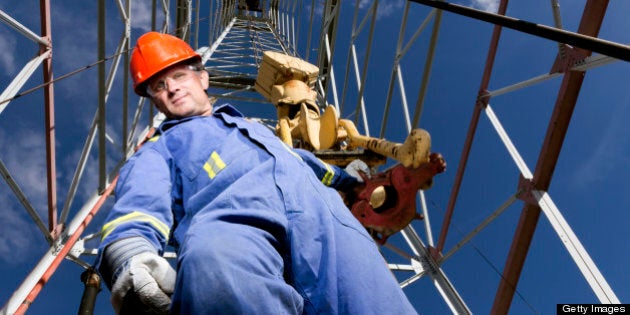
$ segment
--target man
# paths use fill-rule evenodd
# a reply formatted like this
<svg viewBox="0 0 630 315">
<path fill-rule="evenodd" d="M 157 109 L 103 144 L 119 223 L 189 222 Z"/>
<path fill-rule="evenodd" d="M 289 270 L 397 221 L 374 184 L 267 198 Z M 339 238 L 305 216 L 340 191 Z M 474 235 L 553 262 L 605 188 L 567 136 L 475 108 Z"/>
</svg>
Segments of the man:
<svg viewBox="0 0 630 315">
<path fill-rule="evenodd" d="M 319 161 L 308 151 L 290 149 L 264 126 L 246 119 L 233 107 L 225 105 L 214 108 L 205 91 L 209 87 L 208 74 L 200 63 L 200 57 L 182 40 L 169 35 L 150 32 L 140 37 L 132 55 L 130 68 L 136 94 L 149 97 L 166 118 L 155 134 L 121 169 L 116 191 L 117 200 L 104 224 L 97 266 L 112 293 L 112 304 L 118 314 L 127 307 L 159 313 L 193 314 L 407 314 L 415 312 L 383 260 L 373 240 L 345 206 L 337 191 L 349 191 L 356 185 L 356 180 L 342 169 Z M 177 250 L 176 273 L 161 255 L 168 244 Z"/>
</svg>

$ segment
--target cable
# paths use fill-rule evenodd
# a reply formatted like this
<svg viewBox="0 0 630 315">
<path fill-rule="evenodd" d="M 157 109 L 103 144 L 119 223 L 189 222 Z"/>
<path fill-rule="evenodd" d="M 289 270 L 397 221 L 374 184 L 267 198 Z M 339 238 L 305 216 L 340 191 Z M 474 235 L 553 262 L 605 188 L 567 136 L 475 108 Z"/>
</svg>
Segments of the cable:
<svg viewBox="0 0 630 315">
<path fill-rule="evenodd" d="M 67 78 L 97 65 L 103 62 L 105 62 L 127 52 L 129 50 L 124 50 L 119 53 L 112 55 L 101 60 L 98 60 L 92 63 L 87 65 L 55 78 L 53 80 L 41 84 L 14 95 L 13 97 L 0 101 L 0 105 L 10 102 L 22 96 L 27 95 L 51 84 Z M 200 18 L 193 23 L 199 24 L 202 21 L 206 20 L 208 18 Z M 177 28 L 174 32 L 178 30 Z"/>
<path fill-rule="evenodd" d="M 100 60 L 93 63 L 83 67 L 77 69 L 68 73 L 58 77 L 48 82 L 43 83 L 34 87 L 17 94 L 14 97 L 6 99 L 0 102 L 0 105 L 11 101 L 16 99 L 20 97 L 31 93 L 37 90 L 53 83 L 64 79 L 92 67 L 101 63 L 109 60 L 117 56 L 117 54 L 104 58 L 106 59 Z M 127 52 L 124 51 L 120 53 Z"/>
<path fill-rule="evenodd" d="M 490 260 L 481 250 L 481 249 L 476 246 L 472 240 L 468 242 L 472 247 L 493 270 L 512 288 L 520 299 L 531 309 L 534 314 L 540 314 L 540 312 L 524 297 L 514 285 L 513 283 L 508 282 L 508 281 L 499 270 Z M 440 211 L 444 214 L 445 213 L 444 209 L 439 206 L 432 200 L 430 200 L 430 204 L 435 208 Z M 452 225 L 461 236 L 465 235 L 461 229 L 452 221 Z"/>
</svg>

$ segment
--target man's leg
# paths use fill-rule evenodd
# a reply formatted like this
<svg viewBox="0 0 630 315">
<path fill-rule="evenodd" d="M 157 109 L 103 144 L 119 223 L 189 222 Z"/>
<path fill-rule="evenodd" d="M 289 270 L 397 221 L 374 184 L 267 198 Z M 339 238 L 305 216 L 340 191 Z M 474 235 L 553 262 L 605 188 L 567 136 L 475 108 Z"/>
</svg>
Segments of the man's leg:
<svg viewBox="0 0 630 315">
<path fill-rule="evenodd" d="M 309 207 L 289 214 L 290 241 L 292 248 L 292 268 L 296 289 L 306 297 L 304 308 L 306 314 L 413 314 L 417 313 L 412 307 L 380 253 L 377 246 L 360 224 L 343 205 L 337 196 L 329 191 L 316 193 Z"/>
<path fill-rule="evenodd" d="M 284 279 L 284 262 L 278 251 L 282 245 L 268 232 L 250 225 L 213 220 L 209 222 L 198 222 L 192 225 L 181 248 L 178 260 L 178 274 L 175 292 L 173 298 L 173 313 L 180 314 L 302 314 L 303 299 Z"/>
</svg>

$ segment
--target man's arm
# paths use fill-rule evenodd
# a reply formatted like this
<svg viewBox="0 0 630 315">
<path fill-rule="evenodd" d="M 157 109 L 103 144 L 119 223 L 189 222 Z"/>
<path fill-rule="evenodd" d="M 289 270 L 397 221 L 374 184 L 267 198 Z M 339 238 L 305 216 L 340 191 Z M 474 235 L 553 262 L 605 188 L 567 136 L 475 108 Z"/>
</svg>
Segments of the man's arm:
<svg viewBox="0 0 630 315">
<path fill-rule="evenodd" d="M 137 155 L 133 156 L 121 170 L 116 190 L 116 202 L 108 215 L 102 229 L 102 238 L 96 262 L 96 266 L 112 294 L 112 304 L 118 314 L 129 292 L 133 292 L 143 304 L 159 309 L 168 310 L 175 279 L 175 272 L 166 260 L 160 256 L 168 242 L 173 219 L 171 208 L 171 173 L 168 164 L 158 152 L 149 148 L 143 148 Z"/>
<path fill-rule="evenodd" d="M 301 149 L 294 149 L 295 152 L 309 165 L 316 175 L 325 185 L 345 193 L 355 190 L 357 187 L 362 185 L 362 180 L 355 168 L 348 170 L 325 162 L 316 157 L 312 152 Z M 366 165 L 364 169 L 361 170 L 365 173 L 369 172 Z"/>
</svg>

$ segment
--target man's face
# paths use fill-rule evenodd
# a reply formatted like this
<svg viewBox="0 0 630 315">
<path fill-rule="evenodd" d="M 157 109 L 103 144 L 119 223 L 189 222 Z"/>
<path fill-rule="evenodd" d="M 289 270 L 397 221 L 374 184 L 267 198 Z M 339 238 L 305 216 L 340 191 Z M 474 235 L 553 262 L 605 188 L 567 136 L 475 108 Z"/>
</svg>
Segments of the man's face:
<svg viewBox="0 0 630 315">
<path fill-rule="evenodd" d="M 148 81 L 147 87 L 147 91 L 159 110 L 165 114 L 168 118 L 181 118 L 200 115 L 210 115 L 212 111 L 212 105 L 205 91 L 209 86 L 207 71 L 194 71 L 191 66 L 179 64 L 169 68 L 159 73 Z"/>
</svg>

